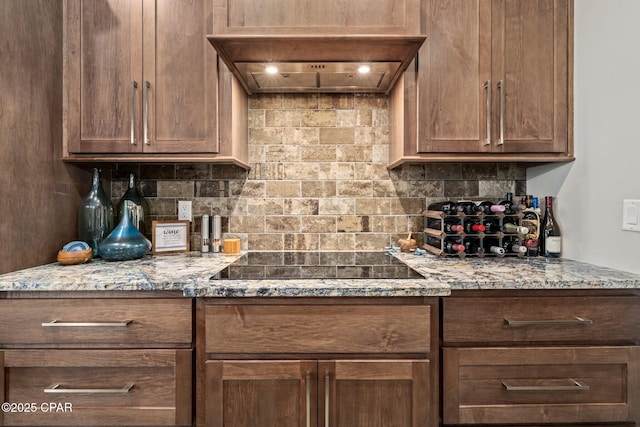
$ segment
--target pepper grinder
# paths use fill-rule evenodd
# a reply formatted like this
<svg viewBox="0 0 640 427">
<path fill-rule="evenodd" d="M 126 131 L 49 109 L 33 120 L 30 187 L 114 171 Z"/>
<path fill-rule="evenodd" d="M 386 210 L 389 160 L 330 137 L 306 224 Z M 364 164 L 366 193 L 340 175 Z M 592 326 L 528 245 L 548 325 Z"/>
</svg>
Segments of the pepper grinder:
<svg viewBox="0 0 640 427">
<path fill-rule="evenodd" d="M 211 237 L 212 252 L 217 253 L 221 252 L 221 219 L 220 215 L 215 214 L 213 217 Z"/>
<path fill-rule="evenodd" d="M 201 251 L 203 253 L 208 253 L 209 251 L 209 215 L 205 214 L 203 216 L 202 214 L 201 235 L 202 244 Z"/>
</svg>

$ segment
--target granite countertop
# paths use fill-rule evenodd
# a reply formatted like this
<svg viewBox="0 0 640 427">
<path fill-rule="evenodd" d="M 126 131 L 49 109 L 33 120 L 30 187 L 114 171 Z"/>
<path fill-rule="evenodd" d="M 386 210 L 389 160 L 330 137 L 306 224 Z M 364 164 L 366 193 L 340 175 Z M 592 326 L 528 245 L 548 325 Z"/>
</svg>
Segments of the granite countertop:
<svg viewBox="0 0 640 427">
<path fill-rule="evenodd" d="M 439 258 L 429 254 L 418 256 L 408 253 L 393 253 L 396 257 L 423 275 L 425 279 L 303 279 L 281 280 L 215 280 L 216 273 L 238 260 L 244 253 L 234 255 L 190 253 L 155 256 L 147 256 L 139 260 L 116 262 L 108 262 L 97 259 L 85 264 L 66 266 L 55 263 L 0 275 L 0 291 L 181 291 L 185 297 L 278 297 L 413 296 L 448 296 L 452 290 L 475 289 L 640 289 L 640 275 L 569 260 L 512 258 Z"/>
<path fill-rule="evenodd" d="M 493 289 L 574 289 L 578 290 L 589 289 L 640 289 L 640 275 L 567 259 L 556 259 L 540 257 L 530 258 L 507 257 L 501 258 L 492 257 L 478 258 L 442 258 L 430 255 L 418 256 L 407 253 L 395 253 L 396 257 L 424 276 L 448 284 L 451 290 L 478 289 L 486 290 Z"/>
</svg>

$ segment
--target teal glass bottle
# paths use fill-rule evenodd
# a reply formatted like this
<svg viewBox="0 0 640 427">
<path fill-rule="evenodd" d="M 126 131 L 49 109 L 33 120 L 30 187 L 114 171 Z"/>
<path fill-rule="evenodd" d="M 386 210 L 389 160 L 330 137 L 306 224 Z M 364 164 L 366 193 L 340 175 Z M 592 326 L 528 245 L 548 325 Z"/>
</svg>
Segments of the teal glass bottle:
<svg viewBox="0 0 640 427">
<path fill-rule="evenodd" d="M 134 173 L 130 173 L 129 176 L 128 188 L 118 203 L 118 220 L 121 220 L 125 212 L 127 212 L 134 226 L 144 235 L 149 237 L 151 233 L 149 219 L 149 206 L 146 200 L 138 190 Z"/>
<path fill-rule="evenodd" d="M 142 258 L 151 248 L 151 244 L 138 229 L 134 226 L 129 215 L 123 215 L 119 223 L 113 231 L 103 240 L 98 245 L 98 252 L 101 257 L 108 261 L 118 261 Z"/>
<path fill-rule="evenodd" d="M 93 249 L 94 256 L 98 256 L 97 249 L 98 245 L 103 239 L 107 237 L 114 227 L 114 208 L 109 198 L 102 187 L 100 171 L 96 168 L 93 168 L 92 185 L 87 195 L 81 200 L 78 210 L 78 236 L 79 240 L 84 241 Z"/>
</svg>

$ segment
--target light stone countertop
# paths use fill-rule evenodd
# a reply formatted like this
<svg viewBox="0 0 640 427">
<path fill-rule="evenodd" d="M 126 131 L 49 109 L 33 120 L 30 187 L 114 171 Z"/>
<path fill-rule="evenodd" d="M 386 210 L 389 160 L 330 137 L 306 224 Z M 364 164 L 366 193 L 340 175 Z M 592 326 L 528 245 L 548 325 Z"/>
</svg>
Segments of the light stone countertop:
<svg viewBox="0 0 640 427">
<path fill-rule="evenodd" d="M 424 276 L 448 284 L 451 290 L 478 289 L 486 290 L 493 289 L 546 289 L 574 289 L 578 290 L 593 289 L 640 289 L 640 275 L 567 259 L 551 259 L 542 257 L 528 258 L 508 257 L 500 258 L 494 257 L 476 258 L 468 257 L 461 259 L 456 257 L 450 258 L 437 257 L 430 254 L 419 256 L 408 253 L 395 253 L 396 257 Z"/>
<path fill-rule="evenodd" d="M 244 253 L 233 255 L 192 252 L 172 255 L 147 256 L 139 260 L 108 262 L 98 259 L 85 264 L 66 266 L 55 263 L 0 275 L 0 291 L 181 291 L 185 297 L 325 297 L 368 296 L 372 297 L 425 296 L 448 296 L 452 290 L 471 289 L 640 289 L 640 275 L 564 259 L 559 260 L 515 258 L 454 258 L 439 258 L 429 254 L 418 256 L 408 253 L 394 253 L 396 257 L 423 275 L 425 279 L 346 279 L 220 280 L 214 279 L 217 273 L 240 258 Z"/>
</svg>

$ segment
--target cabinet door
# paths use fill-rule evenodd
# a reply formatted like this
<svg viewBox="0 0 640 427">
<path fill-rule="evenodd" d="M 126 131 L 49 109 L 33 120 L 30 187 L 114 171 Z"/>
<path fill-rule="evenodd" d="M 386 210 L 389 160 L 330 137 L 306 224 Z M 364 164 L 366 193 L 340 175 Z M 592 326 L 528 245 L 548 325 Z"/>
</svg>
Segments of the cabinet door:
<svg viewBox="0 0 640 427">
<path fill-rule="evenodd" d="M 91 1 L 65 0 L 65 53 L 64 76 L 65 139 L 69 153 L 103 153 L 110 152 L 131 153 L 141 151 L 139 127 L 141 116 L 138 106 L 142 80 L 142 4 L 140 0 L 125 1 L 107 0 Z"/>
<path fill-rule="evenodd" d="M 315 427 L 317 408 L 317 362 L 296 360 L 288 361 L 277 360 L 267 361 L 232 361 L 228 360 L 218 361 L 208 360 L 206 364 L 206 384 L 205 388 L 206 402 L 206 426 L 213 427 L 276 426 L 281 427 Z"/>
<path fill-rule="evenodd" d="M 423 4 L 426 14 L 427 39 L 419 52 L 417 82 L 417 104 L 418 152 L 436 153 L 440 152 L 455 153 L 466 153 L 491 149 L 483 144 L 488 137 L 487 118 L 487 103 L 490 99 L 490 88 L 485 89 L 485 83 L 491 80 L 491 0 L 425 0 Z"/>
<path fill-rule="evenodd" d="M 144 49 L 143 58 L 144 80 L 141 85 L 143 151 L 151 153 L 215 153 L 219 152 L 216 132 L 218 89 L 217 55 L 205 37 L 212 32 L 213 1 L 209 0 L 144 0 Z"/>
<path fill-rule="evenodd" d="M 437 390 L 431 390 L 429 360 L 341 360 L 335 361 L 319 362 L 318 374 L 319 378 L 318 396 L 319 400 L 319 426 L 329 425 L 333 427 L 424 427 L 437 425 L 437 409 L 430 407 L 431 393 L 437 393 Z"/>
<path fill-rule="evenodd" d="M 192 422 L 191 410 L 192 404 L 192 349 L 174 350 L 155 349 L 149 350 L 105 350 L 7 350 L 0 353 L 0 378 L 3 382 L 0 392 L 3 402 L 17 403 L 14 411 L 11 406 L 0 413 L 0 425 L 9 426 L 150 426 L 190 426 Z"/>
<path fill-rule="evenodd" d="M 492 71 L 494 92 L 498 98 L 494 104 L 493 124 L 495 133 L 494 144 L 502 131 L 504 145 L 495 145 L 496 150 L 513 153 L 530 153 L 535 152 L 560 153 L 568 150 L 569 84 L 568 54 L 569 38 L 569 0 L 494 0 L 492 11 Z M 502 88 L 496 87 L 500 81 Z"/>
</svg>

